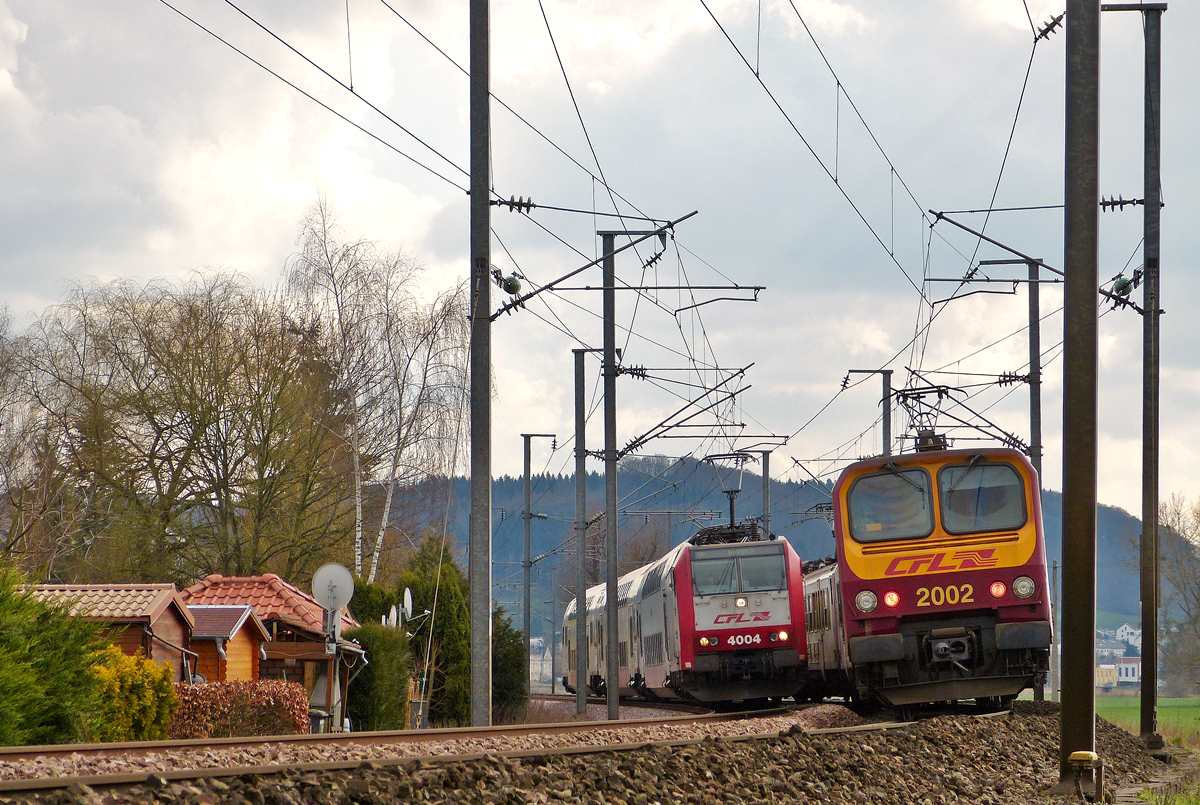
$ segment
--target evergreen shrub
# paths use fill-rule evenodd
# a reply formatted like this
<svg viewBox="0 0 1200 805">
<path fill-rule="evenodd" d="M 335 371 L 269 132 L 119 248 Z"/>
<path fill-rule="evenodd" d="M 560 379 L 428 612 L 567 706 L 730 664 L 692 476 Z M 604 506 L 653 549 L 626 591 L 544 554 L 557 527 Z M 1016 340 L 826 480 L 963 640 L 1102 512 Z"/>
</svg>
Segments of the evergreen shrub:
<svg viewBox="0 0 1200 805">
<path fill-rule="evenodd" d="M 91 671 L 97 649 L 105 645 L 100 639 L 101 625 L 70 616 L 67 606 L 39 602 L 23 589 L 24 579 L 16 570 L 0 568 L 0 745 L 58 744 L 89 740 L 88 729 L 96 702 L 97 682 Z"/>
<path fill-rule="evenodd" d="M 359 643 L 365 649 L 368 664 L 353 676 L 349 687 L 347 711 L 354 730 L 387 730 L 407 728 L 408 683 L 411 676 L 411 663 L 408 641 L 403 629 L 386 627 L 376 623 L 368 623 L 360 628 L 345 633 L 344 637 Z"/>
</svg>

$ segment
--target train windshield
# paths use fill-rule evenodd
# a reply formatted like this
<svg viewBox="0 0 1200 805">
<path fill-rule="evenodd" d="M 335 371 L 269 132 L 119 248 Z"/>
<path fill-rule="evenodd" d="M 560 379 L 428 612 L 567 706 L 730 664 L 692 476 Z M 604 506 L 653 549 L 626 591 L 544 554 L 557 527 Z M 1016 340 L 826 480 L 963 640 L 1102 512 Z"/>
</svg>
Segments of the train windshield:
<svg viewBox="0 0 1200 805">
<path fill-rule="evenodd" d="M 745 556 L 739 560 L 742 582 L 742 592 L 759 592 L 780 590 L 785 588 L 785 568 L 782 554 L 772 556 Z"/>
<path fill-rule="evenodd" d="M 1020 475 L 1011 464 L 974 460 L 968 464 L 943 467 L 938 474 L 943 527 L 950 534 L 965 534 L 1017 529 L 1024 525 L 1027 519 L 1024 485 Z"/>
<path fill-rule="evenodd" d="M 934 520 L 930 474 L 921 468 L 900 469 L 890 464 L 885 472 L 861 477 L 852 484 L 847 497 L 850 533 L 855 540 L 862 543 L 925 538 L 933 532 Z"/>
<path fill-rule="evenodd" d="M 782 543 L 771 543 L 752 547 L 722 548 L 691 551 L 693 590 L 695 595 L 707 595 L 761 592 L 786 589 L 786 581 L 784 548 Z"/>
</svg>

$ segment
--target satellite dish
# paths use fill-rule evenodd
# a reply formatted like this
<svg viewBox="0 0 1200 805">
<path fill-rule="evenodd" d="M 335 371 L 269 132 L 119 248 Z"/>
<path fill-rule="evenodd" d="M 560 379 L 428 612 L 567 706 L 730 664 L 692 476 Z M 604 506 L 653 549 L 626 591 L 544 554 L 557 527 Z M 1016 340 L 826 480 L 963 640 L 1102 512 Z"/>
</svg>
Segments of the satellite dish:
<svg viewBox="0 0 1200 805">
<path fill-rule="evenodd" d="M 320 567 L 313 576 L 312 585 L 313 596 L 324 609 L 332 611 L 340 610 L 350 602 L 354 591 L 353 577 L 348 569 L 338 564 L 330 563 Z"/>
<path fill-rule="evenodd" d="M 411 620 L 413 608 L 412 596 L 410 588 L 405 588 L 403 596 L 403 611 L 405 621 Z"/>
<path fill-rule="evenodd" d="M 387 619 L 387 625 L 394 628 L 398 623 L 398 613 L 396 605 L 391 605 Z"/>
</svg>

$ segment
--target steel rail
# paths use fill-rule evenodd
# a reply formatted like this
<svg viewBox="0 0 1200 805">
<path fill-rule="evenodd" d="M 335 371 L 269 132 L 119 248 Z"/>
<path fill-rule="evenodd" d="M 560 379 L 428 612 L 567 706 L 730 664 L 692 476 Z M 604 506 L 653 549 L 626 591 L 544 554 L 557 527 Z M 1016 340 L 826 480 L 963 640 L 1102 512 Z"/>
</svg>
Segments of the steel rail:
<svg viewBox="0 0 1200 805">
<path fill-rule="evenodd" d="M 418 767 L 477 761 L 492 758 L 520 759 L 535 757 L 582 755 L 637 750 L 660 747 L 675 748 L 698 745 L 710 740 L 731 743 L 777 739 L 797 733 L 785 730 L 740 735 L 510 750 L 450 754 L 327 761 L 250 766 L 136 771 L 115 774 L 50 778 L 20 778 L 0 781 L 0 795 L 38 794 L 41 801 L 50 792 L 81 786 L 97 790 L 146 786 L 159 789 L 172 783 L 219 778 L 235 778 L 247 775 L 265 776 L 290 772 L 317 773 L 355 770 L 361 768 L 381 769 L 402 766 Z M 546 725 L 535 725 L 519 734 L 541 733 L 552 734 L 547 728 L 553 727 L 555 732 L 580 730 L 589 727 L 594 731 L 656 724 L 714 722 L 776 716 L 788 712 L 789 708 L 721 714 L 697 715 L 666 719 L 622 720 L 617 727 L 613 722 L 595 722 Z M 916 722 L 881 722 L 844 727 L 801 730 L 812 735 L 877 731 L 905 728 Z M 465 728 L 440 732 L 453 732 L 461 736 L 478 737 L 504 731 L 487 728 Z M 419 731 L 428 734 L 434 730 Z"/>
<path fill-rule="evenodd" d="M 137 756 L 162 752 L 213 749 L 257 748 L 265 745 L 371 746 L 385 744 L 406 744 L 494 737 L 513 737 L 534 734 L 582 733 L 679 723 L 728 721 L 779 715 L 787 710 L 775 709 L 732 713 L 688 712 L 678 716 L 623 719 L 617 722 L 609 721 L 567 722 L 484 727 L 460 727 L 431 729 L 245 737 L 109 743 L 101 744 L 66 744 L 39 746 L 0 747 L 0 763 L 77 755 L 82 757 Z M 673 709 L 668 705 L 648 705 L 643 706 L 658 709 Z M 603 704 L 602 698 L 594 703 Z"/>
</svg>

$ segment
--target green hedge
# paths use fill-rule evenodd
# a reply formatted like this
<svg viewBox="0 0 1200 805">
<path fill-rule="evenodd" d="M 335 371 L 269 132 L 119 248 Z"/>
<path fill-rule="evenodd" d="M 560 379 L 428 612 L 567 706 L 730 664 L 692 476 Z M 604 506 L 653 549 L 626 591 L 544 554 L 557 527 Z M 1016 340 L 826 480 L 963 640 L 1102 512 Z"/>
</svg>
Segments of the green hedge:
<svg viewBox="0 0 1200 805">
<path fill-rule="evenodd" d="M 347 713 L 355 730 L 386 730 L 407 728 L 406 719 L 408 684 L 411 674 L 411 660 L 407 637 L 401 628 L 384 627 L 377 623 L 368 623 L 360 628 L 345 633 L 344 637 L 359 643 L 366 652 L 368 663 L 365 667 L 353 669 L 348 695 Z"/>
</svg>

